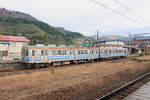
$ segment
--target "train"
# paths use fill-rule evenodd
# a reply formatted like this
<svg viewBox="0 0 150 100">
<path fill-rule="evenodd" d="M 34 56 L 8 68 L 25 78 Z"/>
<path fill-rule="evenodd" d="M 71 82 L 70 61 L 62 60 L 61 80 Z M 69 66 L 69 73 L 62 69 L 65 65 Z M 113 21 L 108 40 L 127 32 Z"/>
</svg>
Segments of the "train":
<svg viewBox="0 0 150 100">
<path fill-rule="evenodd" d="M 82 62 L 87 62 L 97 60 L 107 59 L 111 59 L 125 57 L 129 55 L 129 52 L 127 48 L 119 47 L 84 47 L 67 46 L 63 45 L 61 46 L 51 45 L 47 46 L 41 45 L 30 46 L 32 45 L 28 46 L 24 46 L 22 50 L 22 53 L 21 62 L 24 64 L 36 67 L 37 68 L 44 65 L 53 65 L 53 63 L 57 62 L 61 62 L 61 64 L 65 62 L 70 62 L 70 64 Z"/>
</svg>

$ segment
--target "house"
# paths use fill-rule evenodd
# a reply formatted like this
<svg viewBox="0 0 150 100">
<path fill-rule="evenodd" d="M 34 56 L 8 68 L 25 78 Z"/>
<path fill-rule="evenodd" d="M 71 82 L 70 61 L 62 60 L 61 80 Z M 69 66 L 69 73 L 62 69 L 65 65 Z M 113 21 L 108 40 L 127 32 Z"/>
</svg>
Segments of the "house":
<svg viewBox="0 0 150 100">
<path fill-rule="evenodd" d="M 108 40 L 110 41 L 105 41 L 95 42 L 94 45 L 99 46 L 109 46 L 107 47 L 111 46 L 118 47 L 123 47 L 128 45 L 124 42 L 126 41 L 118 40 Z"/>
<path fill-rule="evenodd" d="M 150 39 L 137 39 L 133 41 L 133 46 L 139 47 L 142 46 L 146 45 L 150 45 Z"/>
<path fill-rule="evenodd" d="M 8 36 L 0 35 L 0 62 L 7 61 L 17 61 L 21 59 L 21 54 L 22 48 L 24 45 L 28 45 L 30 41 L 24 37 L 22 36 Z"/>
</svg>

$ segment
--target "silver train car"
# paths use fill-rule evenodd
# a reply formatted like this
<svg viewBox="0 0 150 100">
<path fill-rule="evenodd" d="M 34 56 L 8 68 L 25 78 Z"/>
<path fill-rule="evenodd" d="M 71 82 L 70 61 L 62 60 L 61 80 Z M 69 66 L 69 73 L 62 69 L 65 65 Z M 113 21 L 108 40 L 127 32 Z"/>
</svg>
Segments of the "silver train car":
<svg viewBox="0 0 150 100">
<path fill-rule="evenodd" d="M 129 53 L 128 49 L 127 48 L 119 47 L 79 47 L 69 46 L 71 47 L 63 46 L 51 46 L 37 45 L 35 46 L 24 46 L 22 50 L 22 57 L 21 59 L 22 63 L 30 65 L 36 66 L 37 68 L 42 65 L 48 65 L 52 64 L 56 62 L 62 62 L 60 63 L 67 62 L 73 63 L 86 62 L 96 60 L 107 59 L 111 59 L 120 57 L 124 57 L 128 55 Z"/>
</svg>

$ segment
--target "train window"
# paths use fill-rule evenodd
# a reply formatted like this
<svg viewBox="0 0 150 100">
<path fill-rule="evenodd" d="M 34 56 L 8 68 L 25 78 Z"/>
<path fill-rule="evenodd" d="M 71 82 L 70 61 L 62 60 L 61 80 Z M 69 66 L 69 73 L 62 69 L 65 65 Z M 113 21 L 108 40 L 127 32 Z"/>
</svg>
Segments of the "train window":
<svg viewBox="0 0 150 100">
<path fill-rule="evenodd" d="M 116 50 L 116 53 L 118 53 L 118 50 Z"/>
<path fill-rule="evenodd" d="M 122 53 L 122 50 L 120 50 L 120 53 Z"/>
<path fill-rule="evenodd" d="M 21 55 L 24 56 L 26 55 L 24 55 L 25 53 L 25 49 L 23 48 L 21 52 Z M 1 52 L 0 55 L 1 57 Z"/>
<path fill-rule="evenodd" d="M 8 51 L 0 51 L 0 56 L 8 56 Z"/>
<path fill-rule="evenodd" d="M 45 50 L 44 55 L 44 56 L 48 56 L 48 50 Z"/>
<path fill-rule="evenodd" d="M 64 51 L 64 55 L 67 55 L 67 51 L 65 49 Z"/>
<path fill-rule="evenodd" d="M 85 54 L 88 54 L 88 50 L 85 50 Z"/>
<path fill-rule="evenodd" d="M 103 50 L 100 50 L 100 53 L 103 54 Z"/>
<path fill-rule="evenodd" d="M 79 49 L 78 51 L 78 55 L 82 54 L 81 53 Z"/>
<path fill-rule="evenodd" d="M 125 55 L 127 53 L 125 49 L 124 51 Z"/>
<path fill-rule="evenodd" d="M 32 50 L 32 56 L 35 56 L 35 50 Z"/>
<path fill-rule="evenodd" d="M 70 55 L 74 54 L 73 53 L 72 49 L 71 51 L 70 49 Z"/>
<path fill-rule="evenodd" d="M 41 56 L 44 56 L 44 50 L 41 50 Z"/>
<path fill-rule="evenodd" d="M 96 54 L 98 54 L 98 50 L 96 50 Z"/>
<path fill-rule="evenodd" d="M 61 55 L 65 55 L 65 54 L 64 50 L 59 50 L 61 51 L 60 54 Z"/>
<path fill-rule="evenodd" d="M 93 51 L 92 49 L 91 54 L 94 54 L 94 50 Z"/>
<path fill-rule="evenodd" d="M 52 50 L 52 55 L 56 55 L 56 50 Z"/>
<path fill-rule="evenodd" d="M 104 50 L 104 54 L 107 53 L 107 50 Z"/>
<path fill-rule="evenodd" d="M 61 55 L 66 55 L 66 53 L 67 55 L 66 50 L 61 50 Z"/>
<path fill-rule="evenodd" d="M 29 54 L 28 50 L 25 51 L 27 57 Z"/>
<path fill-rule="evenodd" d="M 61 55 L 61 50 L 58 50 L 58 55 Z"/>
<path fill-rule="evenodd" d="M 81 54 L 84 54 L 84 50 L 81 50 Z"/>
</svg>

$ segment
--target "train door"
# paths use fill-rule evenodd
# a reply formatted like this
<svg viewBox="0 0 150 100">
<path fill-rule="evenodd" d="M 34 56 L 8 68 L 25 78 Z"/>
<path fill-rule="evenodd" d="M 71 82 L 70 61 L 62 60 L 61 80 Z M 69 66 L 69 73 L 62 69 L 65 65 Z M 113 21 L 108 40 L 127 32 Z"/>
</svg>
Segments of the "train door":
<svg viewBox="0 0 150 100">
<path fill-rule="evenodd" d="M 48 62 L 48 50 L 44 50 L 44 62 Z"/>
<path fill-rule="evenodd" d="M 40 62 L 41 60 L 41 50 L 39 49 L 35 51 L 37 52 L 36 53 L 34 59 L 35 62 Z"/>
<path fill-rule="evenodd" d="M 99 47 L 98 51 L 99 59 L 100 61 L 101 55 L 101 49 Z"/>
<path fill-rule="evenodd" d="M 94 49 L 91 49 L 90 51 L 90 55 L 91 57 L 89 58 L 94 59 Z"/>
<path fill-rule="evenodd" d="M 71 60 L 74 60 L 75 56 L 75 50 L 71 49 L 70 50 L 70 56 Z"/>
</svg>

